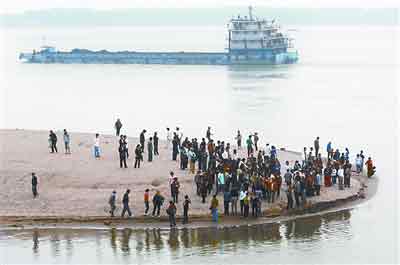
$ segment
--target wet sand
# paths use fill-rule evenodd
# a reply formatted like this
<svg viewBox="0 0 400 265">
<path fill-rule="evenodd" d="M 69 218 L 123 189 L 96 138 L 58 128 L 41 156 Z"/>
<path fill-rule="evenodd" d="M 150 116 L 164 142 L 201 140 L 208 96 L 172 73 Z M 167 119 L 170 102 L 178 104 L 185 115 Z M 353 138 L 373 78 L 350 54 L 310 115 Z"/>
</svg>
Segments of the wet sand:
<svg viewBox="0 0 400 265">
<path fill-rule="evenodd" d="M 57 224 L 104 225 L 164 226 L 163 222 L 167 221 L 165 208 L 168 203 L 164 203 L 161 218 L 144 217 L 143 193 L 146 188 L 151 189 L 151 195 L 159 189 L 168 201 L 170 194 L 168 184 L 169 171 L 174 171 L 181 184 L 180 199 L 187 193 L 192 201 L 190 212 L 193 220 L 192 224 L 209 222 L 209 202 L 202 204 L 200 198 L 195 194 L 194 175 L 179 169 L 179 163 L 171 160 L 171 150 L 165 149 L 166 143 L 161 140 L 159 149 L 160 155 L 151 162 L 147 162 L 147 153 L 144 154 L 144 161 L 140 169 L 133 169 L 133 150 L 138 142 L 137 138 L 128 138 L 130 156 L 127 169 L 119 169 L 118 140 L 117 136 L 101 135 L 101 159 L 96 160 L 93 156 L 93 148 L 94 134 L 70 133 L 72 155 L 65 155 L 61 132 L 56 132 L 58 137 L 58 154 L 50 154 L 48 147 L 48 131 L 14 130 L 0 130 L 1 155 L 0 178 L 0 224 L 15 225 L 23 224 L 28 225 L 36 224 L 47 225 Z M 351 188 L 340 191 L 336 187 L 322 188 L 321 195 L 309 198 L 307 208 L 288 212 L 282 209 L 286 203 L 286 197 L 281 191 L 281 197 L 273 204 L 263 203 L 264 218 L 259 218 L 256 222 L 271 220 L 284 216 L 294 216 L 322 211 L 340 206 L 344 206 L 359 199 L 358 194 L 363 185 L 371 185 L 366 190 L 367 199 L 373 196 L 369 191 L 376 190 L 377 180 L 370 184 L 364 176 L 353 176 Z M 117 215 L 120 211 L 122 195 L 127 188 L 131 189 L 130 204 L 134 217 L 127 220 L 108 217 L 108 199 L 112 190 L 117 190 Z M 278 156 L 282 164 L 286 159 L 292 163 L 301 158 L 299 153 L 288 151 L 279 151 Z M 33 200 L 31 189 L 31 172 L 36 172 L 39 183 L 39 197 Z M 234 225 L 243 222 L 243 217 L 222 217 L 223 223 Z M 178 205 L 178 218 L 182 211 L 181 200 Z M 223 199 L 220 195 L 220 212 L 222 212 Z"/>
</svg>

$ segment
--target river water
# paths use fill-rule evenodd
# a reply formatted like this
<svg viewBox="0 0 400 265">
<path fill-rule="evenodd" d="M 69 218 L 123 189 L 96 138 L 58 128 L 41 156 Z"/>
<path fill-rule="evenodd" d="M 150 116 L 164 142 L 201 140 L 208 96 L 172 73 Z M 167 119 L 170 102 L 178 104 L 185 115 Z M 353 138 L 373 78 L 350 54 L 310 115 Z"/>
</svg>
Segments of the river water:
<svg viewBox="0 0 400 265">
<path fill-rule="evenodd" d="M 335 148 L 349 147 L 352 157 L 361 150 L 373 157 L 378 169 L 379 185 L 377 194 L 373 199 L 351 210 L 282 223 L 239 228 L 207 229 L 134 231 L 130 230 L 29 230 L 0 232 L 0 263 L 129 263 L 216 263 L 221 264 L 256 263 L 395 263 L 399 261 L 396 252 L 398 247 L 397 156 L 396 72 L 399 68 L 396 55 L 399 51 L 396 45 L 397 27 L 351 26 L 316 27 L 299 27 L 293 32 L 300 55 L 300 61 L 297 65 L 266 67 L 139 65 L 44 65 L 22 64 L 17 61 L 19 51 L 30 51 L 43 43 L 42 36 L 46 36 L 46 43 L 62 49 L 80 48 L 118 50 L 131 50 L 135 48 L 145 50 L 185 50 L 220 51 L 224 49 L 225 36 L 223 27 L 129 27 L 71 28 L 2 28 L 2 84 L 1 89 L 2 113 L 0 120 L 1 128 L 51 129 L 67 129 L 74 131 L 112 133 L 114 120 L 118 117 L 123 121 L 125 134 L 136 136 L 144 128 L 151 132 L 157 129 L 163 137 L 165 126 L 180 126 L 185 135 L 203 137 L 207 126 L 212 126 L 215 135 L 232 141 L 236 130 L 240 128 L 245 135 L 258 130 L 262 141 L 299 151 L 305 146 L 311 146 L 315 137 L 320 136 L 323 146 L 331 139 Z"/>
</svg>

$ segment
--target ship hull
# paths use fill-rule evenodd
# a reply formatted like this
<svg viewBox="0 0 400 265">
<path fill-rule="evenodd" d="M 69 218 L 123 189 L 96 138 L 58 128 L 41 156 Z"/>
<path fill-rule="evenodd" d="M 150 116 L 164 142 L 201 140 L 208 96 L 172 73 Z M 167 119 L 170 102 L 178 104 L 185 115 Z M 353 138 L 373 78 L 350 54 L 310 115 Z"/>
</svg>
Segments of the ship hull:
<svg viewBox="0 0 400 265">
<path fill-rule="evenodd" d="M 281 52 L 276 54 L 263 52 L 255 53 L 231 52 L 227 53 L 179 52 L 94 52 L 86 51 L 84 52 L 50 52 L 28 53 L 20 53 L 20 59 L 28 63 L 52 64 L 152 64 L 187 65 L 234 65 L 238 64 L 255 65 L 264 65 L 289 64 L 296 63 L 298 59 L 297 52 Z"/>
</svg>

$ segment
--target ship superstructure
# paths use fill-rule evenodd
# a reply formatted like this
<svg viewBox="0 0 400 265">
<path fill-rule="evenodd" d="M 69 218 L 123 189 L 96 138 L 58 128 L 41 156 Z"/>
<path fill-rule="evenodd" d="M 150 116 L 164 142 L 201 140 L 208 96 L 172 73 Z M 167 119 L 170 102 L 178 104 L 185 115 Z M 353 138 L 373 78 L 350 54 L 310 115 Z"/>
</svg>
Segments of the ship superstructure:
<svg viewBox="0 0 400 265">
<path fill-rule="evenodd" d="M 44 46 L 39 52 L 34 51 L 31 53 L 21 53 L 19 58 L 31 63 L 90 63 L 105 64 L 109 63 L 116 64 L 203 64 L 220 65 L 243 64 L 291 64 L 297 62 L 298 58 L 298 53 L 293 48 L 292 39 L 281 31 L 280 26 L 273 20 L 269 21 L 253 16 L 252 7 L 249 7 L 249 12 L 248 16 L 241 17 L 240 15 L 230 20 L 228 26 L 228 46 L 226 52 L 142 52 L 130 51 L 110 52 L 106 50 L 94 51 L 83 49 L 74 49 L 70 51 L 57 51 L 54 47 Z"/>
<path fill-rule="evenodd" d="M 290 38 L 285 34 L 281 32 L 280 27 L 274 20 L 268 21 L 264 19 L 259 19 L 252 14 L 252 7 L 249 7 L 249 12 L 248 16 L 241 17 L 240 15 L 236 18 L 232 18 L 228 26 L 228 31 L 229 35 L 228 40 L 228 48 L 230 56 L 230 61 L 233 63 L 256 63 L 264 61 L 272 61 L 279 64 L 282 63 L 291 63 L 297 61 L 297 51 L 293 50 L 293 39 Z"/>
</svg>

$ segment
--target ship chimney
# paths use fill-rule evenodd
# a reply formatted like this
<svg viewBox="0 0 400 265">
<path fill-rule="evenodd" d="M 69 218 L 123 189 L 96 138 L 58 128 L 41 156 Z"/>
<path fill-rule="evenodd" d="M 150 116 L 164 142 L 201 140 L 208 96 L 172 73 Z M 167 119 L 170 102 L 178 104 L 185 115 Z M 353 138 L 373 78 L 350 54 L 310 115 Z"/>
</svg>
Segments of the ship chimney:
<svg viewBox="0 0 400 265">
<path fill-rule="evenodd" d="M 252 20 L 253 20 L 252 10 L 252 6 L 250 6 L 248 7 L 249 13 L 249 19 Z"/>
</svg>

